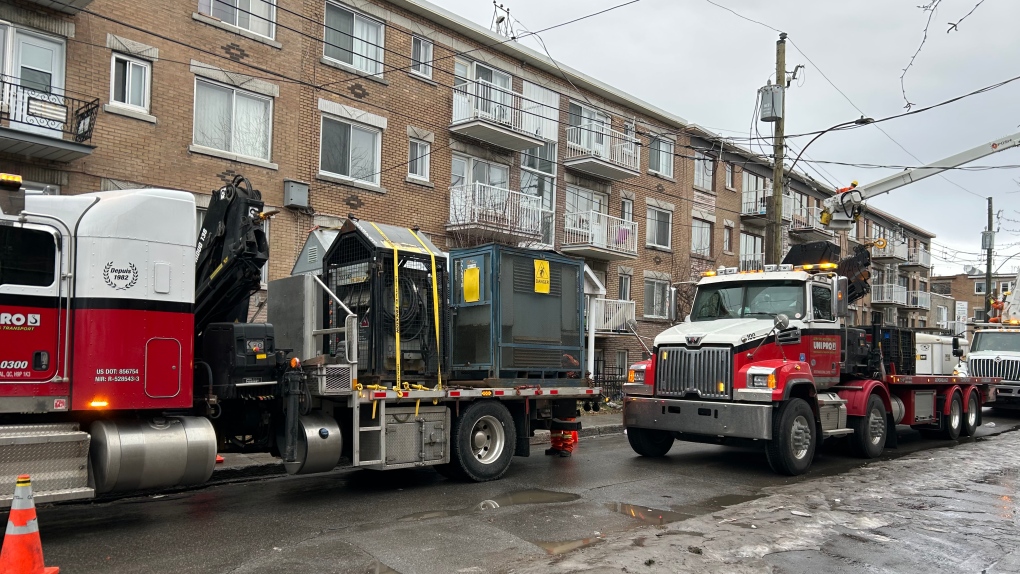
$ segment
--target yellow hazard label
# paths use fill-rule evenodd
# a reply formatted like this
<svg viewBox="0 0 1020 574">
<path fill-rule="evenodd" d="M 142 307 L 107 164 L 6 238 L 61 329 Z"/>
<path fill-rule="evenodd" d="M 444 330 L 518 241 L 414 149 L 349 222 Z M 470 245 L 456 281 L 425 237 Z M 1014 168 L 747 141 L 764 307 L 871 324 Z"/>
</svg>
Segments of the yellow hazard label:
<svg viewBox="0 0 1020 574">
<path fill-rule="evenodd" d="M 255 355 L 258 360 L 262 360 L 267 358 L 267 354 L 261 353 Z"/>
<path fill-rule="evenodd" d="M 469 303 L 478 302 L 480 298 L 480 269 L 477 267 L 469 267 L 464 270 L 463 279 L 463 294 L 464 302 Z"/>
<path fill-rule="evenodd" d="M 534 264 L 535 271 L 534 290 L 537 293 L 542 293 L 546 294 L 550 293 L 550 266 L 549 261 L 535 259 Z"/>
</svg>

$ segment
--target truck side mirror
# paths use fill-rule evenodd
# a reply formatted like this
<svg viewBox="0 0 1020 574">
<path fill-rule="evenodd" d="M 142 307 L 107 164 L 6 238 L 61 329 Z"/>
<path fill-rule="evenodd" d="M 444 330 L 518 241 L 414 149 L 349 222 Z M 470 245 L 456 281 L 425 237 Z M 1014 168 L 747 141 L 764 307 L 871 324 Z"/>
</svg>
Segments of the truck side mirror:
<svg viewBox="0 0 1020 574">
<path fill-rule="evenodd" d="M 958 350 L 960 349 L 960 345 L 959 338 L 957 337 L 953 337 L 952 342 L 952 347 L 954 351 Z"/>
<path fill-rule="evenodd" d="M 777 330 L 781 331 L 787 329 L 789 326 L 789 318 L 787 315 L 780 313 L 774 317 L 774 326 Z"/>
<path fill-rule="evenodd" d="M 963 350 L 959 348 L 954 348 L 952 352 L 953 356 L 956 357 L 962 357 L 964 354 Z"/>
<path fill-rule="evenodd" d="M 832 302 L 832 312 L 834 317 L 841 318 L 846 318 L 849 314 L 847 297 L 848 285 L 848 279 L 845 277 L 840 277 L 836 276 L 833 281 L 834 295 Z"/>
</svg>

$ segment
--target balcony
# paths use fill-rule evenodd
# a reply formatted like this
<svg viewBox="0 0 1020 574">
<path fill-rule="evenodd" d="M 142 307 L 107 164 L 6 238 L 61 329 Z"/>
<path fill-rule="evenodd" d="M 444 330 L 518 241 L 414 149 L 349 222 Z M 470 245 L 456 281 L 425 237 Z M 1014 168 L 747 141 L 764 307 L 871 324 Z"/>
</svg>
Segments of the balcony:
<svg viewBox="0 0 1020 574">
<path fill-rule="evenodd" d="M 908 294 L 906 287 L 895 284 L 882 284 L 880 285 L 873 285 L 871 293 L 871 303 L 873 306 L 880 305 L 894 305 L 907 306 Z"/>
<path fill-rule="evenodd" d="M 603 260 L 634 259 L 638 254 L 638 223 L 611 216 L 595 211 L 584 211 L 573 213 L 567 213 L 564 218 L 564 235 L 561 245 L 561 251 L 569 254 Z"/>
<path fill-rule="evenodd" d="M 504 241 L 513 243 L 542 241 L 547 222 L 551 220 L 551 212 L 542 208 L 542 198 L 481 183 L 474 183 L 450 188 L 450 219 L 447 225 L 448 230 L 486 241 Z"/>
<path fill-rule="evenodd" d="M 825 227 L 820 220 L 821 208 L 815 207 L 799 207 L 791 210 L 791 222 L 789 230 L 791 237 L 805 241 L 825 241 L 830 240 L 834 237 L 834 233 Z"/>
<path fill-rule="evenodd" d="M 873 261 L 898 262 L 903 262 L 907 260 L 907 249 L 906 245 L 894 240 L 887 240 L 886 247 L 879 249 L 877 246 L 872 249 L 871 256 Z"/>
<path fill-rule="evenodd" d="M 755 190 L 742 193 L 741 211 L 740 214 L 746 223 L 764 226 L 766 222 L 767 206 L 772 196 L 771 189 L 764 190 Z M 784 196 L 783 201 L 783 212 L 782 217 L 784 221 L 791 221 L 794 209 L 791 196 Z"/>
<path fill-rule="evenodd" d="M 935 324 L 938 328 L 947 331 L 954 336 L 965 336 L 968 328 L 966 321 L 940 321 Z"/>
<path fill-rule="evenodd" d="M 931 269 L 931 254 L 923 248 L 912 248 L 908 250 L 906 262 L 901 264 L 901 267 L 914 267 L 926 269 Z"/>
<path fill-rule="evenodd" d="M 545 143 L 540 134 L 540 117 L 536 111 L 525 112 L 522 108 L 523 98 L 521 94 L 483 80 L 470 82 L 454 89 L 452 121 L 450 131 L 514 151 L 520 151 L 541 146 Z"/>
<path fill-rule="evenodd" d="M 640 175 L 640 142 L 634 137 L 612 129 L 602 124 L 587 123 L 579 126 L 573 126 L 566 128 L 567 142 L 564 165 L 568 168 L 583 172 L 600 178 L 612 180 L 622 180 Z"/>
<path fill-rule="evenodd" d="M 21 85 L 16 78 L 1 76 L 0 81 L 0 152 L 33 159 L 66 163 L 91 154 L 94 148 L 90 144 L 99 107 L 99 99 L 86 100 L 78 99 L 65 95 L 63 91 L 52 93 L 32 89 Z"/>
<path fill-rule="evenodd" d="M 41 7 L 51 9 L 70 14 L 76 14 L 90 5 L 93 0 L 27 0 L 28 3 Z"/>
<path fill-rule="evenodd" d="M 764 253 L 758 253 L 754 254 L 740 254 L 739 269 L 741 271 L 764 271 Z"/>
<path fill-rule="evenodd" d="M 923 309 L 927 310 L 931 308 L 931 293 L 924 291 L 909 291 L 906 306 L 913 308 Z"/>
<path fill-rule="evenodd" d="M 595 299 L 589 306 L 588 320 L 591 321 L 591 326 L 597 335 L 624 334 L 631 332 L 629 326 L 636 319 L 636 307 L 634 301 L 630 301 L 610 299 Z"/>
</svg>

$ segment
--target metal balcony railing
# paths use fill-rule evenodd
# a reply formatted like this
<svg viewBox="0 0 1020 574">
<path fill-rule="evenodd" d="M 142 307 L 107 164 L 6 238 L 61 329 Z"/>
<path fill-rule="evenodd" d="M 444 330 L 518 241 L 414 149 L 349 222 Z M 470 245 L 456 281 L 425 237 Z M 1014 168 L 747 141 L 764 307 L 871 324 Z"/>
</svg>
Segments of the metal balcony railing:
<svg viewBox="0 0 1020 574">
<path fill-rule="evenodd" d="M 907 305 L 907 291 L 906 287 L 895 284 L 882 284 L 872 286 L 871 299 L 872 304 L 892 304 Z"/>
<path fill-rule="evenodd" d="M 739 269 L 741 271 L 762 271 L 764 268 L 764 253 L 759 253 L 755 254 L 743 254 L 740 256 Z"/>
<path fill-rule="evenodd" d="M 567 141 L 565 160 L 569 160 L 580 157 L 593 156 L 613 164 L 635 171 L 640 171 L 640 149 L 639 140 L 635 137 L 612 129 L 604 124 L 594 123 L 586 123 L 581 125 L 568 127 L 566 131 Z"/>
<path fill-rule="evenodd" d="M 482 183 L 473 183 L 450 188 L 450 225 L 464 228 L 474 226 L 486 228 L 498 233 L 533 239 L 542 239 L 544 224 L 550 217 L 552 212 L 542 209 L 542 198 Z"/>
<path fill-rule="evenodd" d="M 924 291 L 908 291 L 907 306 L 915 308 L 927 309 L 931 309 L 931 293 Z"/>
<path fill-rule="evenodd" d="M 821 208 L 817 207 L 799 207 L 791 210 L 791 225 L 790 229 L 794 231 L 808 231 L 813 230 L 826 232 L 827 230 L 820 220 L 821 212 Z"/>
<path fill-rule="evenodd" d="M 507 129 L 534 137 L 542 137 L 540 131 L 541 119 L 539 110 L 523 111 L 524 98 L 521 94 L 484 80 L 478 80 L 467 82 L 454 88 L 452 124 L 476 120 L 485 120 L 498 124 Z"/>
<path fill-rule="evenodd" d="M 564 237 L 562 243 L 564 247 L 573 246 L 589 246 L 613 251 L 629 255 L 636 256 L 638 252 L 638 223 L 607 215 L 596 211 L 583 211 L 565 214 L 564 221 Z"/>
<path fill-rule="evenodd" d="M 923 248 L 919 247 L 908 249 L 907 264 L 917 266 L 926 267 L 931 267 L 931 254 Z"/>
<path fill-rule="evenodd" d="M 588 319 L 596 333 L 629 333 L 629 324 L 636 319 L 636 307 L 634 301 L 607 299 L 600 298 L 593 301 L 589 306 Z"/>
<path fill-rule="evenodd" d="M 872 251 L 872 259 L 895 259 L 905 261 L 907 258 L 907 249 L 906 245 L 894 240 L 887 239 L 887 245 L 883 248 L 874 247 Z"/>
<path fill-rule="evenodd" d="M 755 190 L 742 192 L 741 215 L 766 215 L 767 211 L 767 206 L 772 196 L 771 188 L 763 190 Z M 786 195 L 783 199 L 783 214 L 782 216 L 784 220 L 791 220 L 794 212 L 792 197 Z"/>
<path fill-rule="evenodd" d="M 967 323 L 964 321 L 940 321 L 935 324 L 938 328 L 947 330 L 953 335 L 965 335 L 967 331 Z"/>
<path fill-rule="evenodd" d="M 99 107 L 99 99 L 81 99 L 69 96 L 65 90 L 33 89 L 29 83 L 9 76 L 0 76 L 0 126 L 89 145 L 92 137 Z"/>
</svg>

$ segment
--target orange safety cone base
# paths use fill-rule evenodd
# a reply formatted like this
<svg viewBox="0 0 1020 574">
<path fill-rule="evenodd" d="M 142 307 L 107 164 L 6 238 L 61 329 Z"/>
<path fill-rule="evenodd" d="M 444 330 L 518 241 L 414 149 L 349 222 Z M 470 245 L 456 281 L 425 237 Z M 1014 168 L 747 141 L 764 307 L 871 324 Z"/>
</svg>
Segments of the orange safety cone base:
<svg viewBox="0 0 1020 574">
<path fill-rule="evenodd" d="M 59 574 L 59 567 L 45 567 L 29 475 L 20 475 L 17 480 L 16 487 L 9 515 L 8 523 L 0 555 L 0 574 Z"/>
</svg>

